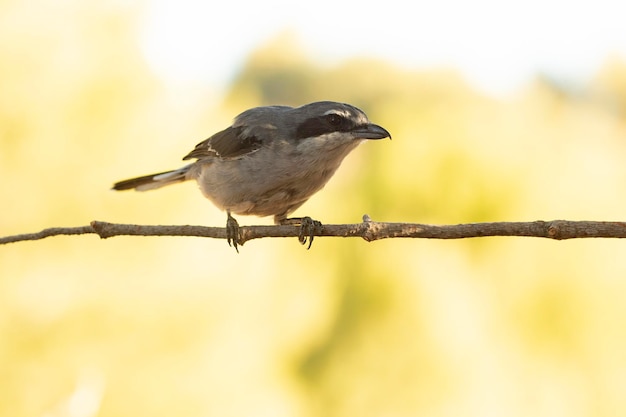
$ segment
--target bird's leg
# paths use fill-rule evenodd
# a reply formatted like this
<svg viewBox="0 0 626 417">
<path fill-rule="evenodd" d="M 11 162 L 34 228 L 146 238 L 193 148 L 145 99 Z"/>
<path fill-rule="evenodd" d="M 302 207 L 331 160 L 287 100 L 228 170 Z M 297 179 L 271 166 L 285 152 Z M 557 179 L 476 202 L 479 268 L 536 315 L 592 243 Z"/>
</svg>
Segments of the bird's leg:
<svg viewBox="0 0 626 417">
<path fill-rule="evenodd" d="M 238 254 L 239 229 L 239 226 L 237 220 L 231 216 L 230 210 L 227 210 L 227 218 L 226 229 L 227 241 L 230 247 L 231 246 L 231 240 L 233 245 Z"/>
<path fill-rule="evenodd" d="M 321 233 L 322 229 L 322 224 L 320 221 L 314 220 L 310 217 L 306 216 L 299 218 L 275 218 L 276 223 L 283 225 L 293 225 L 295 226 L 300 225 L 300 232 L 298 238 L 299 242 L 304 245 L 309 242 L 307 249 L 310 249 L 315 235 Z"/>
</svg>

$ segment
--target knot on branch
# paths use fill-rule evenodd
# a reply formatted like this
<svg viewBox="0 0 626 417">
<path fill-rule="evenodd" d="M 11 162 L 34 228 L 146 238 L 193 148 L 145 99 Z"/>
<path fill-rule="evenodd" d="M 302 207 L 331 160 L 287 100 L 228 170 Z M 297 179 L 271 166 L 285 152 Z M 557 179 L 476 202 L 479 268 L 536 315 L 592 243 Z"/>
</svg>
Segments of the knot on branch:
<svg viewBox="0 0 626 417">
<path fill-rule="evenodd" d="M 563 235 L 562 230 L 563 222 L 558 220 L 557 220 L 550 222 L 547 229 L 547 237 L 558 240 L 561 240 L 565 238 Z"/>
<path fill-rule="evenodd" d="M 379 223 L 373 221 L 368 214 L 363 214 L 363 222 L 360 224 L 359 231 L 360 236 L 366 241 L 369 242 L 379 239 L 380 230 L 381 228 Z"/>
<path fill-rule="evenodd" d="M 93 220 L 95 221 L 90 222 L 90 226 L 94 231 L 95 233 L 99 235 L 100 238 L 105 239 L 111 237 L 116 235 L 109 232 L 109 227 L 110 223 L 98 221 Z"/>
</svg>

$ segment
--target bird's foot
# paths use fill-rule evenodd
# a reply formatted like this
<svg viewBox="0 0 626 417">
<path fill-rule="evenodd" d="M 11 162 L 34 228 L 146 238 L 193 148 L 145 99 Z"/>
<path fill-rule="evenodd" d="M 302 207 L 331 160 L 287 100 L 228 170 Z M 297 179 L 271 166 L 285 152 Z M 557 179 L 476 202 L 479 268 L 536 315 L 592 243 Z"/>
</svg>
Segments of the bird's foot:
<svg viewBox="0 0 626 417">
<path fill-rule="evenodd" d="M 299 242 L 304 245 L 308 242 L 307 249 L 311 249 L 310 248 L 314 239 L 315 235 L 321 233 L 322 229 L 322 223 L 307 216 L 300 218 L 290 218 L 281 220 L 280 223 L 282 225 L 300 225 L 300 230 L 298 238 Z"/>
<path fill-rule="evenodd" d="M 229 246 L 233 246 L 238 254 L 239 230 L 239 225 L 236 219 L 232 217 L 230 213 L 228 213 L 227 221 L 226 226 L 226 231 L 227 241 Z M 232 241 L 232 245 L 231 244 Z"/>
</svg>

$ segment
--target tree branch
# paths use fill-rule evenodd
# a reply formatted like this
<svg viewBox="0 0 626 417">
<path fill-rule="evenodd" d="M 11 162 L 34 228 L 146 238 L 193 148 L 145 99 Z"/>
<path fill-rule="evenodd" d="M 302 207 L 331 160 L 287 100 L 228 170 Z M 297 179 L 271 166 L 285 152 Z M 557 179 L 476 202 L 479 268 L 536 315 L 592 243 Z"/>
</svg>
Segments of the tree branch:
<svg viewBox="0 0 626 417">
<path fill-rule="evenodd" d="M 424 224 L 375 222 L 365 215 L 362 223 L 337 225 L 323 225 L 321 232 L 315 236 L 352 237 L 360 237 L 367 241 L 371 241 L 388 238 L 412 238 L 455 239 L 494 236 L 515 236 L 540 237 L 558 240 L 578 238 L 626 238 L 626 222 L 592 221 L 574 221 L 558 220 L 548 221 L 473 223 L 453 225 L 428 225 Z M 103 239 L 115 236 L 187 236 L 226 239 L 226 229 L 221 227 L 213 227 L 182 225 L 146 225 L 118 224 L 96 221 L 92 221 L 89 226 L 48 228 L 36 233 L 0 237 L 0 245 L 22 241 L 37 240 L 52 236 L 63 235 L 96 234 Z M 273 226 L 241 226 L 239 242 L 242 245 L 249 240 L 266 237 L 297 237 L 300 231 L 298 226 L 282 225 Z"/>
</svg>

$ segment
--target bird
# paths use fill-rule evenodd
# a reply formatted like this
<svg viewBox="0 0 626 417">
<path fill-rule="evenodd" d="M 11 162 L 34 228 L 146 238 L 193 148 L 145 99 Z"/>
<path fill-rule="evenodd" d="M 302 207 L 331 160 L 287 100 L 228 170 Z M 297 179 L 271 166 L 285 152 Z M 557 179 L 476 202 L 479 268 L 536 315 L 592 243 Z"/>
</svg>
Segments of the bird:
<svg viewBox="0 0 626 417">
<path fill-rule="evenodd" d="M 371 123 L 363 111 L 353 105 L 331 101 L 318 101 L 295 107 L 280 105 L 254 107 L 236 116 L 232 125 L 199 143 L 182 160 L 196 160 L 178 169 L 119 181 L 112 186 L 115 191 L 128 190 L 147 191 L 190 180 L 196 180 L 203 195 L 227 214 L 227 242 L 238 251 L 239 237 L 239 224 L 232 215 L 274 216 L 274 223 L 280 225 L 288 224 L 300 226 L 299 242 L 305 245 L 308 239 L 310 249 L 314 237 L 321 229 L 321 223 L 308 217 L 288 218 L 290 214 L 302 205 L 314 194 L 323 188 L 339 167 L 346 156 L 365 140 L 391 139 L 391 135 L 384 127 Z"/>
</svg>

